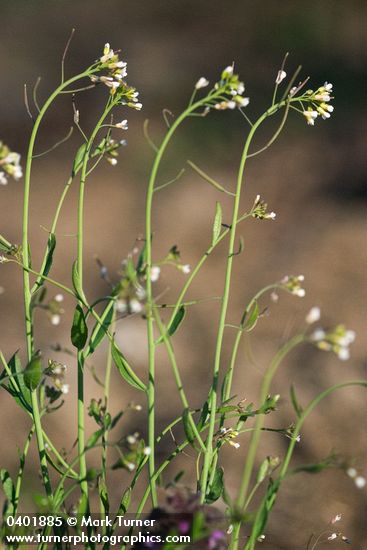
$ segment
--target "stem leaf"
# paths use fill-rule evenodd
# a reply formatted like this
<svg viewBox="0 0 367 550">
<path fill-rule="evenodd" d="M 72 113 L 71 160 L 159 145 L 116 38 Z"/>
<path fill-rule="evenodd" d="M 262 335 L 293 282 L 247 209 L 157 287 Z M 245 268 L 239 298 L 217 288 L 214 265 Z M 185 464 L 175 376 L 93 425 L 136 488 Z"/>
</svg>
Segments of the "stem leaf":
<svg viewBox="0 0 367 550">
<path fill-rule="evenodd" d="M 42 375 L 42 364 L 40 356 L 37 353 L 31 360 L 26 367 L 23 373 L 24 384 L 30 391 L 34 391 L 39 385 L 41 381 Z"/>
<path fill-rule="evenodd" d="M 224 482 L 223 478 L 224 474 L 224 471 L 222 467 L 217 467 L 214 476 L 209 492 L 206 498 L 206 503 L 210 504 L 218 500 L 221 496 L 223 492 L 224 488 Z"/>
<path fill-rule="evenodd" d="M 212 232 L 212 247 L 216 243 L 219 237 L 221 232 L 222 222 L 222 208 L 220 203 L 216 201 L 216 208 L 215 215 Z"/>
<path fill-rule="evenodd" d="M 114 342 L 113 341 L 111 348 L 111 354 L 114 362 L 119 371 L 120 375 L 133 387 L 142 391 L 146 391 L 146 386 L 138 377 L 134 372 L 123 355 Z"/>
<path fill-rule="evenodd" d="M 83 143 L 79 148 L 77 152 L 73 163 L 72 170 L 72 177 L 74 177 L 80 167 L 87 149 L 87 143 Z"/>
<path fill-rule="evenodd" d="M 298 401 L 298 400 L 293 383 L 290 388 L 290 393 L 291 401 L 295 411 L 298 418 L 302 415 L 303 409 L 300 405 Z"/>
<path fill-rule="evenodd" d="M 88 329 L 82 307 L 78 304 L 75 309 L 71 331 L 71 341 L 74 346 L 79 350 L 83 349 L 86 343 L 88 335 Z"/>
<path fill-rule="evenodd" d="M 191 446 L 195 448 L 196 450 L 195 439 L 195 435 L 191 425 L 190 417 L 190 413 L 188 408 L 186 408 L 183 413 L 182 417 L 184 430 L 185 432 L 186 437 Z"/>
<path fill-rule="evenodd" d="M 98 322 L 95 325 L 92 332 L 86 352 L 85 356 L 92 354 L 97 348 L 100 344 L 105 336 L 111 324 L 113 318 L 114 310 L 114 300 L 110 300 L 106 306 L 102 314 L 100 319 L 102 323 Z"/>
<path fill-rule="evenodd" d="M 244 330 L 248 332 L 252 331 L 255 327 L 257 323 L 260 313 L 259 307 L 257 301 L 255 301 L 250 311 L 251 312 L 246 311 L 241 321 L 241 325 L 243 329 Z M 249 313 L 249 316 L 246 321 L 246 317 L 248 313 Z"/>
<path fill-rule="evenodd" d="M 3 512 L 4 515 L 12 515 L 14 511 L 15 507 L 15 490 L 14 485 L 9 473 L 6 469 L 0 469 L 0 478 L 5 496 L 6 500 Z"/>
</svg>

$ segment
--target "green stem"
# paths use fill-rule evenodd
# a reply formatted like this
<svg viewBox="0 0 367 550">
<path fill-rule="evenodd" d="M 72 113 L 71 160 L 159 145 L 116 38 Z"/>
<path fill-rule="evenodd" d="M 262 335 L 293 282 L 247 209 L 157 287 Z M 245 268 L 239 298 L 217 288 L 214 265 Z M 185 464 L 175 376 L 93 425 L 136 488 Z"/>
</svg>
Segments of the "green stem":
<svg viewBox="0 0 367 550">
<path fill-rule="evenodd" d="M 242 154 L 237 178 L 236 193 L 234 200 L 227 259 L 223 294 L 216 343 L 212 385 L 209 392 L 210 425 L 208 434 L 201 481 L 201 501 L 204 502 L 206 496 L 208 481 L 208 476 L 213 456 L 213 445 L 212 443 L 214 432 L 218 382 L 222 348 L 230 291 L 232 270 L 235 248 L 236 230 L 239 213 L 240 202 L 244 171 L 250 145 L 253 137 L 257 129 L 267 117 L 274 113 L 280 107 L 277 105 L 264 113 L 254 124 L 251 128 L 247 137 Z"/>
<path fill-rule="evenodd" d="M 78 205 L 77 226 L 77 269 L 80 289 L 83 289 L 83 270 L 84 222 L 84 202 L 85 186 L 87 175 L 87 168 L 93 142 L 105 119 L 116 103 L 109 99 L 106 107 L 102 115 L 98 121 L 87 143 L 86 149 L 81 170 Z M 87 469 L 85 451 L 85 420 L 84 416 L 85 412 L 84 407 L 84 356 L 82 351 L 78 351 L 77 360 L 78 398 L 77 410 L 78 424 L 78 443 L 79 465 L 80 484 L 83 502 L 86 503 L 88 499 L 88 483 L 86 479 Z M 85 303 L 85 298 L 83 290 L 79 302 L 81 308 Z"/>
<path fill-rule="evenodd" d="M 166 331 L 166 327 L 162 323 L 160 316 L 155 306 L 153 310 L 156 322 L 165 344 L 168 356 L 170 360 L 177 388 L 183 405 L 186 410 L 187 408 L 190 425 L 201 448 L 205 452 L 205 447 L 204 443 L 201 438 L 196 425 L 192 417 L 190 409 L 188 400 L 184 389 L 181 377 L 177 363 L 176 358 L 172 344 L 170 339 Z"/>
<path fill-rule="evenodd" d="M 175 131 L 190 113 L 194 111 L 203 104 L 204 99 L 189 106 L 173 123 L 166 134 L 156 154 L 149 179 L 146 201 L 145 231 L 146 235 L 146 271 L 147 281 L 146 285 L 147 299 L 146 305 L 147 327 L 148 349 L 149 376 L 147 390 L 148 412 L 148 444 L 151 450 L 149 457 L 148 465 L 152 503 L 155 507 L 158 501 L 157 499 L 156 480 L 153 476 L 155 471 L 155 345 L 153 320 L 153 301 L 151 277 L 152 259 L 152 206 L 155 187 L 158 172 L 163 155 Z"/>
<path fill-rule="evenodd" d="M 27 269 L 30 268 L 29 247 L 29 240 L 28 236 L 29 228 L 29 210 L 30 188 L 32 163 L 34 152 L 34 148 L 39 127 L 43 118 L 49 107 L 59 94 L 63 88 L 84 77 L 90 73 L 87 71 L 70 79 L 61 85 L 52 93 L 43 106 L 34 124 L 31 135 L 28 148 L 24 182 L 23 216 L 22 241 L 22 246 L 23 262 L 25 266 L 23 273 L 23 286 L 26 336 L 27 356 L 29 362 L 34 354 L 33 339 L 33 328 L 31 306 L 31 294 L 29 273 Z M 44 445 L 44 441 L 39 408 L 37 390 L 33 390 L 31 394 L 33 417 L 35 428 L 43 483 L 48 497 L 52 498 L 52 492 L 48 469 L 47 460 Z"/>
<path fill-rule="evenodd" d="M 286 476 L 296 443 L 302 427 L 305 421 L 319 403 L 335 391 L 348 387 L 357 386 L 367 387 L 367 380 L 357 380 L 336 384 L 325 390 L 315 397 L 301 414 L 296 423 L 293 431 L 292 438 L 288 447 L 286 455 L 282 464 L 278 478 L 275 481 L 276 488 L 273 493 L 270 500 L 266 496 L 258 508 L 254 523 L 254 526 L 250 537 L 244 548 L 247 550 L 253 550 L 255 546 L 258 537 L 265 526 L 261 518 L 264 508 L 266 508 L 268 514 L 270 512 L 275 503 L 278 491 L 282 482 Z M 237 548 L 237 546 L 233 546 L 233 548 Z"/>
<path fill-rule="evenodd" d="M 254 430 L 252 434 L 244 468 L 238 496 L 236 500 L 236 504 L 238 509 L 243 513 L 248 494 L 249 485 L 254 466 L 262 428 L 264 423 L 264 415 L 259 414 L 256 418 Z M 288 353 L 304 341 L 304 335 L 297 335 L 284 345 L 276 354 L 264 376 L 262 382 L 260 394 L 260 403 L 264 402 L 269 394 L 271 383 L 278 368 Z M 240 521 L 234 525 L 232 534 L 230 550 L 236 550 L 238 547 L 238 541 L 241 525 Z"/>
</svg>

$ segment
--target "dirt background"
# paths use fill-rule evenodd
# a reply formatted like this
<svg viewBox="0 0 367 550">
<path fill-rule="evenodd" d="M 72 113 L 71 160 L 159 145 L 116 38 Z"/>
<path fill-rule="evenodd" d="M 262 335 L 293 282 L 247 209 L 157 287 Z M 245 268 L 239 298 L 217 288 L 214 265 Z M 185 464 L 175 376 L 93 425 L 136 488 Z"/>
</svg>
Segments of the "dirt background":
<svg viewBox="0 0 367 550">
<path fill-rule="evenodd" d="M 0 8 L 1 38 L 0 137 L 24 156 L 31 125 L 23 104 L 23 84 L 42 76 L 39 94 L 42 101 L 59 80 L 61 53 L 72 26 L 78 28 L 67 61 L 67 75 L 93 62 L 107 40 L 128 60 L 129 81 L 141 91 L 142 113 L 129 112 L 128 146 L 115 169 L 103 163 L 88 182 L 86 202 L 86 288 L 91 299 L 107 292 L 105 285 L 100 279 L 92 256 L 98 253 L 114 275 L 144 227 L 143 204 L 152 155 L 143 138 L 143 119 L 150 118 L 152 135 L 158 140 L 163 134 L 162 108 L 178 114 L 187 101 L 193 85 L 202 74 L 213 81 L 221 68 L 235 61 L 251 101 L 248 113 L 255 116 L 268 106 L 276 73 L 285 51 L 290 51 L 289 73 L 299 62 L 315 87 L 327 80 L 335 84 L 335 116 L 310 128 L 300 116 L 290 116 L 287 130 L 270 150 L 249 163 L 242 207 L 249 206 L 259 192 L 277 213 L 277 222 L 247 222 L 241 228 L 246 250 L 236 260 L 229 322 L 237 322 L 247 301 L 258 289 L 288 273 L 305 274 L 307 294 L 303 300 L 283 295 L 241 348 L 234 387 L 238 397 L 256 401 L 261 375 L 281 342 L 298 328 L 310 306 L 320 305 L 326 327 L 341 321 L 359 333 L 349 362 L 343 364 L 336 357 L 308 348 L 299 349 L 286 361 L 274 383 L 273 392 L 283 395 L 279 411 L 268 419 L 267 426 L 286 427 L 294 418 L 288 399 L 289 383 L 295 383 L 302 404 L 333 382 L 366 377 L 366 200 L 365 161 L 367 4 L 361 1 L 322 0 L 306 2 L 193 1 L 48 1 L 2 0 Z M 315 476 L 300 474 L 286 483 L 266 532 L 267 541 L 262 548 L 295 550 L 305 548 L 310 534 L 322 530 L 333 515 L 343 513 L 343 529 L 358 550 L 367 548 L 365 516 L 367 491 L 356 489 L 351 479 L 338 469 Z M 184 263 L 196 264 L 209 242 L 217 192 L 187 170 L 181 182 L 161 194 L 154 205 L 155 257 L 160 259 L 172 244 L 179 245 Z M 307 422 L 294 458 L 296 464 L 314 462 L 335 450 L 366 476 L 366 392 L 357 389 L 343 391 L 323 403 Z M 190 158 L 232 189 L 246 127 L 242 118 L 232 113 L 217 113 L 185 124 L 170 148 L 160 181 L 167 181 Z M 174 343 L 192 407 L 201 404 L 209 387 L 219 304 L 205 301 L 191 310 Z M 35 266 L 39 261 L 47 235 L 40 225 L 47 227 L 80 140 L 76 133 L 68 143 L 34 163 L 31 202 L 31 241 Z M 19 348 L 24 352 L 20 271 L 14 266 L 2 266 L 0 272 L 1 347 L 7 356 Z M 16 446 L 21 446 L 30 424 L 3 391 L 0 417 L 2 466 L 16 471 Z M 76 189 L 71 190 L 58 230 L 58 252 L 53 277 L 68 283 L 75 252 L 75 227 Z M 62 409 L 45 420 L 45 427 L 59 445 L 71 450 L 75 437 L 75 364 L 69 356 L 57 356 L 69 364 L 68 381 L 72 388 Z M 0 232 L 13 242 L 21 241 L 22 182 L 0 189 Z M 146 370 L 145 325 L 136 316 L 121 323 L 118 330 L 122 348 L 142 377 Z M 158 426 L 164 426 L 180 409 L 167 359 L 161 352 L 157 363 Z M 65 134 L 73 121 L 70 97 L 57 101 L 42 129 L 36 151 L 42 151 Z M 189 295 L 194 299 L 218 295 L 222 290 L 225 247 L 220 247 L 209 260 Z M 54 342 L 67 346 L 73 301 L 67 301 L 61 326 L 52 328 L 43 312 L 37 314 L 36 342 L 47 357 Z M 248 439 L 243 436 L 240 450 L 225 449 L 223 460 L 229 493 L 235 493 Z M 95 120 L 104 90 L 96 90 L 77 98 L 82 124 L 87 130 Z M 167 267 L 155 289 L 169 302 L 183 283 L 184 276 Z M 132 400 L 146 404 L 114 374 L 111 409 L 115 412 Z M 37 458 L 33 448 L 27 466 L 25 510 L 30 511 L 32 494 L 40 492 Z M 258 456 L 284 453 L 288 440 L 270 431 Z M 127 415 L 116 437 L 141 428 L 144 412 Z M 128 480 L 128 474 L 121 471 L 112 475 L 115 502 Z M 89 375 L 86 388 L 88 399 L 100 396 L 100 389 Z M 226 333 L 223 366 L 227 362 L 234 335 L 230 328 Z M 194 470 L 193 457 L 183 457 L 165 480 L 187 464 Z M 93 360 L 98 373 L 104 374 L 103 350 Z M 271 135 L 271 124 L 257 137 L 259 146 Z M 174 446 L 169 439 L 163 443 L 161 458 Z M 227 220 L 231 205 L 222 200 Z"/>
</svg>

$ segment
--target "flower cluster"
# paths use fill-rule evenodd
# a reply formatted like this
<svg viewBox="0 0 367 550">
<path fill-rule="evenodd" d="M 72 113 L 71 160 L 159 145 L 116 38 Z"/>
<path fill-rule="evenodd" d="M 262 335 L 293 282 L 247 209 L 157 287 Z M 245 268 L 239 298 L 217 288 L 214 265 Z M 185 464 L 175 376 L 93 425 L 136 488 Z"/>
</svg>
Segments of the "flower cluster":
<svg viewBox="0 0 367 550">
<path fill-rule="evenodd" d="M 106 43 L 104 47 L 103 54 L 96 63 L 98 71 L 106 71 L 107 74 L 100 76 L 94 74 L 90 77 L 92 81 L 96 83 L 100 82 L 107 86 L 110 90 L 110 94 L 118 97 L 120 104 L 126 105 L 137 110 L 141 110 L 142 105 L 138 100 L 139 92 L 134 88 L 128 85 L 125 81 L 127 74 L 127 63 L 119 59 L 118 53 L 111 49 L 110 44 Z"/>
<path fill-rule="evenodd" d="M 117 165 L 118 161 L 119 151 L 120 148 L 126 146 L 127 143 L 125 139 L 119 140 L 112 139 L 109 135 L 102 140 L 93 152 L 92 157 L 102 156 L 113 166 Z M 127 122 L 128 121 L 124 120 L 119 123 L 114 127 L 126 130 L 127 128 Z"/>
<path fill-rule="evenodd" d="M 17 153 L 11 151 L 7 145 L 0 141 L 0 185 L 6 185 L 8 182 L 8 176 L 12 177 L 16 181 L 20 179 L 23 174 L 22 169 L 20 164 L 20 160 L 21 156 Z"/>
<path fill-rule="evenodd" d="M 305 102 L 309 103 L 307 109 L 303 110 L 303 114 L 305 117 L 308 124 L 313 126 L 317 117 L 320 116 L 324 119 L 330 118 L 331 114 L 334 110 L 334 107 L 330 103 L 332 98 L 331 94 L 334 86 L 326 81 L 323 86 L 319 87 L 316 91 L 310 90 L 306 91 L 302 98 Z M 291 94 L 292 96 L 292 89 Z"/>
<path fill-rule="evenodd" d="M 62 301 L 63 303 L 64 298 L 63 294 L 60 293 L 56 295 L 55 294 L 54 298 L 49 301 L 46 307 L 48 315 L 50 319 L 51 324 L 55 326 L 59 325 L 61 321 L 61 316 L 64 312 L 64 310 L 61 306 Z"/>
<path fill-rule="evenodd" d="M 238 431 L 231 428 L 225 428 L 224 426 L 220 428 L 219 432 L 216 433 L 218 442 L 222 443 L 228 443 L 236 449 L 240 449 L 240 443 L 233 440 L 238 437 L 239 433 Z"/>
<path fill-rule="evenodd" d="M 242 97 L 245 90 L 244 82 L 240 81 L 238 74 L 234 74 L 234 68 L 232 64 L 222 71 L 220 80 L 215 83 L 213 91 L 209 93 L 207 102 L 206 103 L 207 109 L 213 108 L 217 110 L 222 110 L 240 108 L 246 107 L 249 103 L 249 97 Z M 206 87 L 209 85 L 209 81 L 204 77 L 200 77 L 195 86 L 195 91 Z"/>
<path fill-rule="evenodd" d="M 299 297 L 304 297 L 306 293 L 304 288 L 302 286 L 304 279 L 304 275 L 299 275 L 297 276 L 286 276 L 280 281 L 280 285 L 286 290 L 295 295 Z"/>
<path fill-rule="evenodd" d="M 49 359 L 48 363 L 48 367 L 45 371 L 46 376 L 53 382 L 53 386 L 46 385 L 46 395 L 50 400 L 51 403 L 60 397 L 61 394 L 68 394 L 70 385 L 64 382 L 65 375 L 67 368 L 67 366 L 58 362 Z"/>
<path fill-rule="evenodd" d="M 317 329 L 311 334 L 310 339 L 319 349 L 326 351 L 332 351 L 342 360 L 347 360 L 350 356 L 349 345 L 354 342 L 356 335 L 353 330 L 347 330 L 344 325 L 341 324 L 336 326 L 333 330 L 327 331 L 321 328 Z"/>
<path fill-rule="evenodd" d="M 349 468 L 348 468 L 346 472 L 348 476 L 352 479 L 353 479 L 355 484 L 358 489 L 363 489 L 366 485 L 366 478 L 358 473 L 356 469 L 357 468 L 351 467 Z"/>
<path fill-rule="evenodd" d="M 266 202 L 262 200 L 260 195 L 257 195 L 251 210 L 251 214 L 254 218 L 262 220 L 263 219 L 269 219 L 274 220 L 276 217 L 276 213 L 272 211 L 273 212 L 267 212 L 267 204 Z"/>
<path fill-rule="evenodd" d="M 220 81 L 215 84 L 215 90 L 223 90 L 223 94 L 230 96 L 217 103 L 214 106 L 215 109 L 220 110 L 232 109 L 246 107 L 249 103 L 249 97 L 242 97 L 245 90 L 244 83 L 239 80 L 239 76 L 234 73 L 233 65 L 232 65 L 225 68 L 222 72 Z"/>
</svg>

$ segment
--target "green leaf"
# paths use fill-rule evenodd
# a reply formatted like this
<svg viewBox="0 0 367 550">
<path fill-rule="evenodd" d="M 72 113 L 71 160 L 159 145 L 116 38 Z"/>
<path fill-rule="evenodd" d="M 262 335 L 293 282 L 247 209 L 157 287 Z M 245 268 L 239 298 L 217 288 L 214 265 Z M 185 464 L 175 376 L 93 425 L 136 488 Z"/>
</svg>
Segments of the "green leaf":
<svg viewBox="0 0 367 550">
<path fill-rule="evenodd" d="M 127 511 L 130 505 L 131 501 L 131 496 L 132 490 L 129 486 L 129 488 L 127 488 L 123 494 L 118 510 L 117 515 L 124 515 Z"/>
<path fill-rule="evenodd" d="M 77 261 L 78 260 L 75 260 L 72 267 L 72 283 L 75 291 L 78 297 L 83 297 L 84 295 L 78 270 Z"/>
<path fill-rule="evenodd" d="M 106 334 L 111 324 L 113 317 L 115 300 L 110 300 L 106 306 L 100 318 L 101 322 L 96 322 L 92 332 L 86 352 L 86 356 L 92 354 L 97 348 L 102 341 Z"/>
<path fill-rule="evenodd" d="M 77 172 L 81 167 L 86 151 L 87 147 L 87 143 L 83 143 L 79 148 L 77 152 L 73 163 L 72 170 L 72 177 L 74 177 Z"/>
<path fill-rule="evenodd" d="M 15 379 L 19 388 L 19 392 L 16 391 L 14 386 L 11 381 L 9 385 L 11 389 L 14 393 L 12 394 L 18 404 L 30 412 L 32 411 L 30 390 L 26 387 L 23 375 L 22 366 L 17 352 L 16 351 L 8 362 L 8 364 Z"/>
<path fill-rule="evenodd" d="M 248 332 L 252 331 L 255 327 L 257 323 L 260 313 L 257 301 L 256 300 L 250 311 L 249 316 L 247 320 L 246 319 L 248 312 L 249 311 L 246 311 L 242 318 L 241 323 L 242 328 Z"/>
<path fill-rule="evenodd" d="M 226 399 L 227 392 L 229 385 L 230 380 L 232 371 L 229 369 L 228 369 L 223 379 L 223 380 L 221 388 L 221 399 L 222 403 L 224 403 Z"/>
<path fill-rule="evenodd" d="M 298 418 L 302 415 L 303 409 L 299 404 L 293 384 L 292 384 L 290 388 L 290 393 L 291 401 L 295 411 Z"/>
<path fill-rule="evenodd" d="M 209 413 L 209 406 L 208 401 L 205 401 L 205 402 L 201 411 L 201 413 L 197 426 L 199 432 L 204 426 L 207 420 Z"/>
<path fill-rule="evenodd" d="M 82 307 L 78 304 L 75 309 L 71 331 L 71 341 L 74 346 L 79 350 L 83 349 L 86 343 L 88 335 L 88 330 L 83 311 Z"/>
<path fill-rule="evenodd" d="M 114 341 L 111 348 L 111 352 L 113 360 L 121 375 L 131 386 L 142 391 L 146 391 L 146 386 L 138 377 L 133 371 L 126 359 L 116 345 Z"/>
<path fill-rule="evenodd" d="M 223 468 L 217 467 L 215 472 L 213 481 L 210 487 L 210 491 L 206 498 L 206 503 L 210 504 L 214 502 L 220 498 L 223 492 L 224 488 L 224 482 L 223 477 L 224 473 Z"/>
<path fill-rule="evenodd" d="M 99 477 L 98 483 L 99 497 L 104 509 L 104 514 L 105 512 L 108 516 L 109 510 L 109 500 L 107 487 L 105 482 L 102 477 Z"/>
<path fill-rule="evenodd" d="M 42 364 L 40 356 L 38 355 L 34 356 L 28 364 L 23 372 L 23 377 L 25 386 L 31 391 L 33 391 L 37 388 L 41 381 L 42 375 Z"/>
<path fill-rule="evenodd" d="M 168 328 L 167 332 L 168 336 L 172 336 L 178 329 L 184 319 L 186 312 L 185 306 L 181 306 L 178 310 L 176 314 Z M 161 336 L 157 339 L 156 344 L 161 344 L 164 340 L 163 336 Z"/>
<path fill-rule="evenodd" d="M 256 483 L 260 483 L 267 477 L 269 470 L 269 458 L 267 457 L 261 464 L 258 471 L 256 479 Z"/>
<path fill-rule="evenodd" d="M 222 222 L 222 210 L 220 202 L 216 202 L 216 209 L 212 233 L 212 245 L 214 245 L 217 241 L 219 237 L 221 232 Z"/>
<path fill-rule="evenodd" d="M 191 424 L 189 408 L 186 408 L 183 413 L 182 417 L 185 434 L 188 441 L 194 448 L 196 448 L 195 441 L 195 434 Z"/>
<path fill-rule="evenodd" d="M 51 268 L 53 260 L 53 256 L 56 245 L 56 239 L 55 234 L 51 233 L 50 233 L 48 240 L 47 247 L 47 254 L 45 264 L 45 266 L 41 275 L 46 276 L 47 276 Z"/>
<path fill-rule="evenodd" d="M 171 336 L 177 331 L 183 320 L 185 316 L 186 312 L 185 306 L 181 306 L 177 312 L 168 330 L 169 337 L 170 336 Z"/>
<path fill-rule="evenodd" d="M 0 478 L 5 496 L 7 501 L 6 506 L 6 515 L 12 515 L 15 509 L 15 490 L 14 485 L 9 473 L 6 469 L 0 469 Z"/>
<path fill-rule="evenodd" d="M 102 436 L 106 429 L 102 428 L 93 433 L 88 439 L 86 443 L 86 448 L 89 449 L 94 447 L 98 441 Z"/>
</svg>

